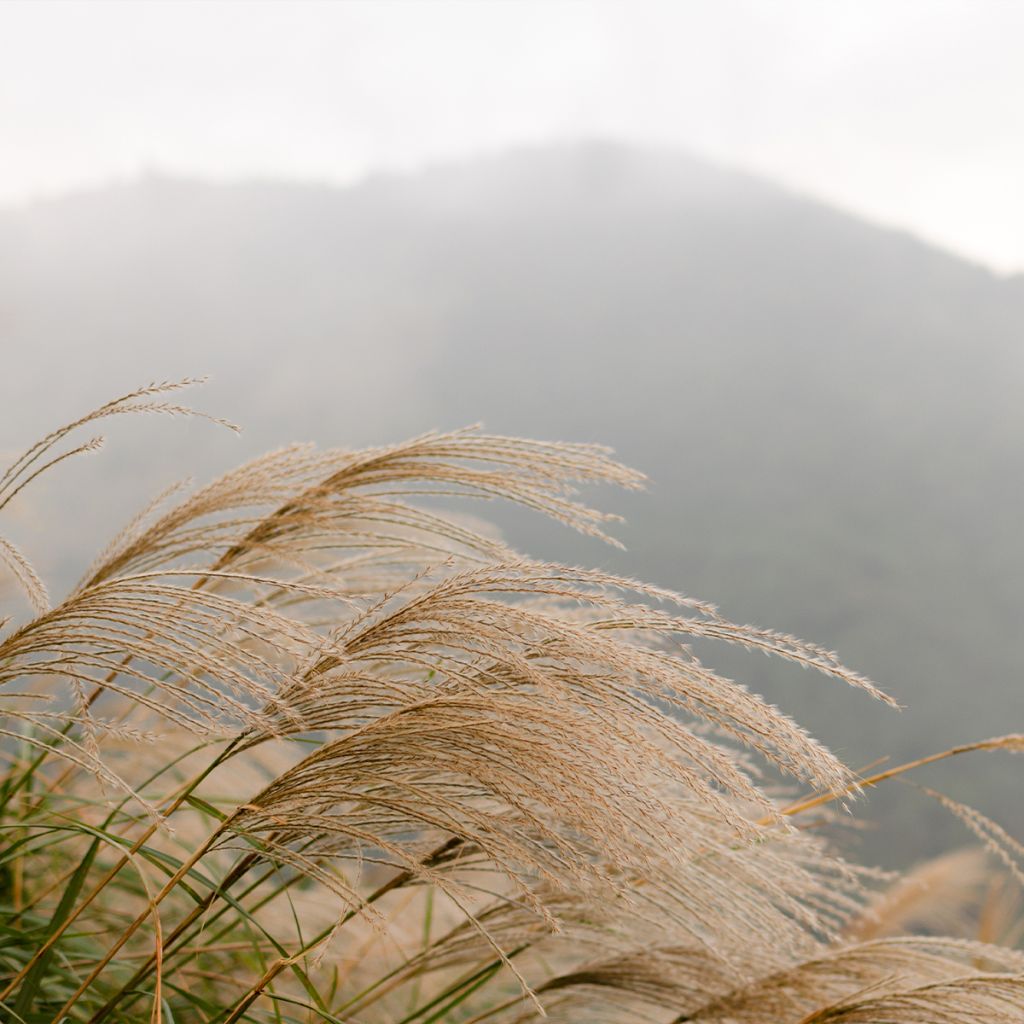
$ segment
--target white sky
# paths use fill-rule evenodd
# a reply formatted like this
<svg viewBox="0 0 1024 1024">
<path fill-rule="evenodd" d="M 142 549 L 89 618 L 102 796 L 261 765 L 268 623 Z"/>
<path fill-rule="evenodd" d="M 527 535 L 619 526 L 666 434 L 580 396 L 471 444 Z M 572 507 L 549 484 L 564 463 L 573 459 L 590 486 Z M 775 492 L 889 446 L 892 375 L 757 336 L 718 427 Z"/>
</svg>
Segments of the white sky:
<svg viewBox="0 0 1024 1024">
<path fill-rule="evenodd" d="M 0 0 L 0 203 L 10 204 L 133 175 L 144 169 L 221 178 L 268 176 L 348 182 L 378 168 L 404 169 L 522 143 L 594 137 L 675 145 L 759 172 L 877 220 L 902 227 L 999 269 L 1024 271 L 1024 4 L 1018 0 L 673 0 L 667 3 L 504 0 L 388 0 L 323 3 L 124 0 L 120 2 Z"/>
</svg>

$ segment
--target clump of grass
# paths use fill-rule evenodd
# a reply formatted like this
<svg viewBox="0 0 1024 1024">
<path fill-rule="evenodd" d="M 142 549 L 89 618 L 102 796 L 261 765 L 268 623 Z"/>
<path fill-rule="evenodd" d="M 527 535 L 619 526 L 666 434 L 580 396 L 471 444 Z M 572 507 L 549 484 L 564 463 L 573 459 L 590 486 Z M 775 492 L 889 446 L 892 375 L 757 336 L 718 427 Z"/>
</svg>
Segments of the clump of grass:
<svg viewBox="0 0 1024 1024">
<path fill-rule="evenodd" d="M 27 1022 L 475 1022 L 576 1021 L 1008 1022 L 1024 1020 L 1024 954 L 992 942 L 896 934 L 907 919 L 932 920 L 908 879 L 883 892 L 874 874 L 846 863 L 799 816 L 917 765 L 858 778 L 783 713 L 697 661 L 686 641 L 706 637 L 784 658 L 889 701 L 830 652 L 787 635 L 730 622 L 706 603 L 611 574 L 524 559 L 471 518 L 438 513 L 433 497 L 509 500 L 604 540 L 610 518 L 578 502 L 578 485 L 642 486 L 642 478 L 597 446 L 537 443 L 466 430 L 358 452 L 294 446 L 267 454 L 191 493 L 175 488 L 143 511 L 102 552 L 77 586 L 55 605 L 27 557 L 0 537 L 0 557 L 26 596 L 24 618 L 0 623 L 0 1005 L 4 1020 Z M 153 385 L 108 403 L 35 444 L 0 478 L 0 511 L 41 472 L 101 442 L 76 443 L 70 435 L 108 416 L 139 412 L 192 414 L 166 397 L 183 383 Z M 1013 872 L 1021 850 L 999 828 L 958 806 L 958 813 Z M 810 788 L 809 795 L 787 806 L 759 783 L 759 762 Z M 1016 736 L 939 754 L 1024 746 Z M 941 880 L 957 860 L 926 875 Z"/>
</svg>

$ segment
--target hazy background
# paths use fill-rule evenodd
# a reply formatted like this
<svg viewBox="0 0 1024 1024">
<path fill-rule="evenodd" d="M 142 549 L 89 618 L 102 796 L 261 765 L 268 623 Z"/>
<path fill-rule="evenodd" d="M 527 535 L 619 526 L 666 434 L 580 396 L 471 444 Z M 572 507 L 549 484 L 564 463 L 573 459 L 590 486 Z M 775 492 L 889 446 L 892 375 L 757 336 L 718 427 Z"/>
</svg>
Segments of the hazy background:
<svg viewBox="0 0 1024 1024">
<path fill-rule="evenodd" d="M 717 601 L 730 616 L 796 632 L 832 647 L 909 706 L 899 715 L 826 681 L 750 657 L 719 657 L 718 664 L 772 697 L 857 766 L 887 753 L 902 758 L 1024 727 L 1022 472 L 1024 332 L 1024 63 L 1018 59 L 1024 8 L 1011 2 L 557 3 L 8 3 L 0 5 L 0 451 L 14 452 L 59 420 L 149 379 L 213 373 L 198 403 L 245 426 L 240 440 L 201 423 L 121 425 L 103 456 L 81 462 L 10 510 L 2 524 L 58 585 L 72 582 L 93 547 L 156 488 L 191 471 L 203 477 L 265 447 L 300 438 L 353 446 L 482 420 L 490 429 L 610 444 L 653 479 L 648 495 L 597 498 L 627 514 L 625 555 L 580 541 L 523 516 L 503 520 L 512 538 L 533 553 L 613 567 Z M 894 864 L 967 840 L 959 826 L 912 788 L 893 785 L 862 811 L 899 832 L 862 838 L 864 855 Z M 1019 767 L 1010 759 L 980 757 L 925 778 L 1024 835 Z"/>
</svg>

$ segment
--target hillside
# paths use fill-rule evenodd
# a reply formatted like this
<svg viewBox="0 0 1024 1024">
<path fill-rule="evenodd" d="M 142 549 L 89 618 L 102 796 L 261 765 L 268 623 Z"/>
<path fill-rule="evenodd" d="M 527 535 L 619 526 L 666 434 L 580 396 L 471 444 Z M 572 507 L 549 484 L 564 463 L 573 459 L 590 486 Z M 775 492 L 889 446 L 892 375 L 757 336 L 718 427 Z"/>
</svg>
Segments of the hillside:
<svg viewBox="0 0 1024 1024">
<path fill-rule="evenodd" d="M 1024 652 L 1017 640 L 1024 600 L 1022 445 L 1024 438 L 1024 285 L 744 175 L 678 155 L 595 145 L 530 151 L 339 189 L 295 184 L 208 185 L 157 177 L 0 214 L 0 398 L 5 414 L 3 449 L 16 448 L 63 416 L 150 378 L 213 373 L 203 405 L 246 426 L 241 443 L 194 423 L 179 431 L 150 424 L 118 439 L 117 453 L 75 468 L 48 492 L 56 506 L 24 509 L 12 530 L 44 567 L 69 580 L 92 540 L 108 534 L 116 501 L 140 502 L 153 488 L 190 470 L 189 448 L 198 447 L 206 473 L 283 440 L 311 438 L 325 444 L 367 443 L 482 420 L 493 430 L 607 443 L 652 477 L 650 494 L 610 501 L 628 516 L 625 555 L 559 535 L 531 520 L 507 523 L 511 536 L 532 552 L 605 565 L 715 600 L 735 618 L 790 630 L 833 647 L 909 706 L 900 716 L 815 678 L 757 661 L 737 669 L 855 764 L 1024 729 Z M 967 839 L 956 823 L 909 788 L 897 787 L 873 801 L 883 824 L 917 825 L 900 844 L 866 836 L 866 850 L 883 860 L 905 859 Z M 1024 835 L 1018 764 L 980 759 L 927 777 L 938 787 L 995 813 L 1016 835 Z M 41 544 L 40 526 L 73 513 L 77 527 L 58 548 Z M 92 473 L 106 485 L 93 494 L 83 484 Z"/>
</svg>

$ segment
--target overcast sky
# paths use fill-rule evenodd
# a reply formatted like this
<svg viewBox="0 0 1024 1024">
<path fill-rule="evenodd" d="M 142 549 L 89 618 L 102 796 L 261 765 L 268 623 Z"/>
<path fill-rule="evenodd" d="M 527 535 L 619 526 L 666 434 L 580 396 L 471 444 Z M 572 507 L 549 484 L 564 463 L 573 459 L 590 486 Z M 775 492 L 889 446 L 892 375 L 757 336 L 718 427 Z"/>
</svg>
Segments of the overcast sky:
<svg viewBox="0 0 1024 1024">
<path fill-rule="evenodd" d="M 595 137 L 678 146 L 758 172 L 877 220 L 900 226 L 1001 270 L 1024 270 L 1024 3 L 1010 0 L 679 0 L 666 3 L 503 0 L 302 3 L 126 0 L 118 2 L 0 2 L 0 204 L 18 203 L 152 170 L 226 179 L 263 175 L 347 183 L 377 168 L 402 169 L 525 143 Z"/>
</svg>

